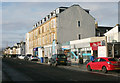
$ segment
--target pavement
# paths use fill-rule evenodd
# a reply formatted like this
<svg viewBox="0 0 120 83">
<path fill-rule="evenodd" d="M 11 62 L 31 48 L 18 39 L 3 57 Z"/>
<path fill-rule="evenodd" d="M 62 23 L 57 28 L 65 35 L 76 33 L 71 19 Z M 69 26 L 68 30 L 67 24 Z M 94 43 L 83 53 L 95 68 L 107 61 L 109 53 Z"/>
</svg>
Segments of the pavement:
<svg viewBox="0 0 120 83">
<path fill-rule="evenodd" d="M 70 69 L 74 70 L 85 71 L 87 71 L 86 64 L 78 64 L 80 65 L 77 64 L 73 64 L 70 66 L 66 65 L 68 66 L 63 66 L 61 65 L 57 66 L 57 67 L 69 69 L 72 70 Z M 42 63 L 38 61 L 37 63 L 39 63 L 45 65 L 50 65 L 47 63 Z"/>
</svg>

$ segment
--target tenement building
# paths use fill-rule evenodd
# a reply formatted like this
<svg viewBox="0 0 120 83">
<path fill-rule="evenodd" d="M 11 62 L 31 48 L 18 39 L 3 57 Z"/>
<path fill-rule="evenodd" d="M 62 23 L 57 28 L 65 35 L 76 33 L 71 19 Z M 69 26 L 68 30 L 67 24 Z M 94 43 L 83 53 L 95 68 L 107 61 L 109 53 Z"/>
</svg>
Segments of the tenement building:
<svg viewBox="0 0 120 83">
<path fill-rule="evenodd" d="M 69 7 L 60 7 L 56 9 L 49 14 L 34 25 L 32 30 L 27 33 L 27 37 L 26 38 L 27 42 L 25 43 L 29 42 L 28 47 L 29 45 L 29 51 L 27 51 L 33 55 L 38 56 L 40 58 L 44 58 L 44 61 L 47 62 L 47 59 L 51 57 L 53 53 L 54 54 L 59 53 L 61 52 L 63 43 L 65 43 L 74 40 L 78 40 L 86 38 L 93 37 L 95 36 L 95 19 L 89 14 L 89 10 L 84 9 L 80 7 L 81 6 L 75 4 Z"/>
</svg>

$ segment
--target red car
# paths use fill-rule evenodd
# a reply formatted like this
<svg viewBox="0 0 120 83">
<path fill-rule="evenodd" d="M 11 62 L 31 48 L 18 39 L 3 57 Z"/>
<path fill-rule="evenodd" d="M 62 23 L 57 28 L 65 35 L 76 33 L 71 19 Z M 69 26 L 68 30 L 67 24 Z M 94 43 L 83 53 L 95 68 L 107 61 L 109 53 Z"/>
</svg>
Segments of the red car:
<svg viewBox="0 0 120 83">
<path fill-rule="evenodd" d="M 90 62 L 86 65 L 88 71 L 97 70 L 101 70 L 105 73 L 106 73 L 110 70 L 120 70 L 120 61 L 117 60 L 117 59 L 109 57 L 100 57 L 98 58 L 97 58 Z"/>
</svg>

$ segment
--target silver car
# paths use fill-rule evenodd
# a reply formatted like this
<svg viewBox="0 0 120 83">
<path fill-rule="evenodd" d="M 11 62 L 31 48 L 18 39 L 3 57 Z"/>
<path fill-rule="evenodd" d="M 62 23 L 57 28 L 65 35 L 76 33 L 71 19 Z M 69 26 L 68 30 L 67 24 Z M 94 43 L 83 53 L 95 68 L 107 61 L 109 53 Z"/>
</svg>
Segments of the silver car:
<svg viewBox="0 0 120 83">
<path fill-rule="evenodd" d="M 38 61 L 38 57 L 36 56 L 30 56 L 29 60 L 32 61 Z"/>
</svg>

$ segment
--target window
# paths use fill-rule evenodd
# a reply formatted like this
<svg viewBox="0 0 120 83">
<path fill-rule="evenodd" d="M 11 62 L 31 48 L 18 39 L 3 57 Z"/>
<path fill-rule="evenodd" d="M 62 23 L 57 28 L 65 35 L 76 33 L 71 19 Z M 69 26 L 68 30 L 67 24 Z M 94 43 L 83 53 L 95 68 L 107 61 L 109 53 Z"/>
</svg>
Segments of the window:
<svg viewBox="0 0 120 83">
<path fill-rule="evenodd" d="M 40 29 L 40 33 L 42 33 L 42 26 Z"/>
<path fill-rule="evenodd" d="M 42 27 L 42 33 L 44 33 L 44 27 Z"/>
<path fill-rule="evenodd" d="M 110 49 L 108 52 L 108 55 L 111 55 L 112 53 L 112 51 Z"/>
<path fill-rule="evenodd" d="M 47 43 L 47 36 L 46 34 L 46 38 L 45 42 Z"/>
<path fill-rule="evenodd" d="M 49 22 L 49 30 L 51 30 L 51 24 Z"/>
<path fill-rule="evenodd" d="M 43 45 L 44 43 L 44 36 L 43 38 Z"/>
<path fill-rule="evenodd" d="M 51 13 L 51 16 L 53 16 L 53 13 Z"/>
<path fill-rule="evenodd" d="M 40 25 L 40 22 L 37 23 Z"/>
<path fill-rule="evenodd" d="M 117 61 L 117 59 L 113 58 L 111 58 L 107 60 L 111 61 Z"/>
<path fill-rule="evenodd" d="M 80 27 L 80 21 L 78 21 L 78 27 Z"/>
<path fill-rule="evenodd" d="M 51 22 L 51 27 L 54 28 L 55 28 L 56 25 L 55 20 L 54 18 Z"/>
<path fill-rule="evenodd" d="M 51 35 L 49 35 L 49 43 L 51 43 Z"/>
<path fill-rule="evenodd" d="M 118 55 L 118 50 L 113 51 L 116 52 L 113 54 Z"/>
<path fill-rule="evenodd" d="M 94 62 L 99 62 L 101 60 L 99 59 L 95 59 Z"/>
<path fill-rule="evenodd" d="M 49 14 L 48 16 L 48 20 L 50 18 Z"/>
<path fill-rule="evenodd" d="M 39 27 L 38 32 L 40 35 L 40 29 Z"/>
<path fill-rule="evenodd" d="M 107 60 L 104 59 L 100 59 L 100 62 L 105 61 Z"/>
<path fill-rule="evenodd" d="M 78 35 L 78 39 L 80 40 L 81 39 L 81 35 L 79 33 Z"/>
<path fill-rule="evenodd" d="M 46 32 L 46 24 L 44 27 L 44 32 Z"/>
<path fill-rule="evenodd" d="M 40 47 L 41 45 L 41 37 L 40 39 Z"/>
</svg>

